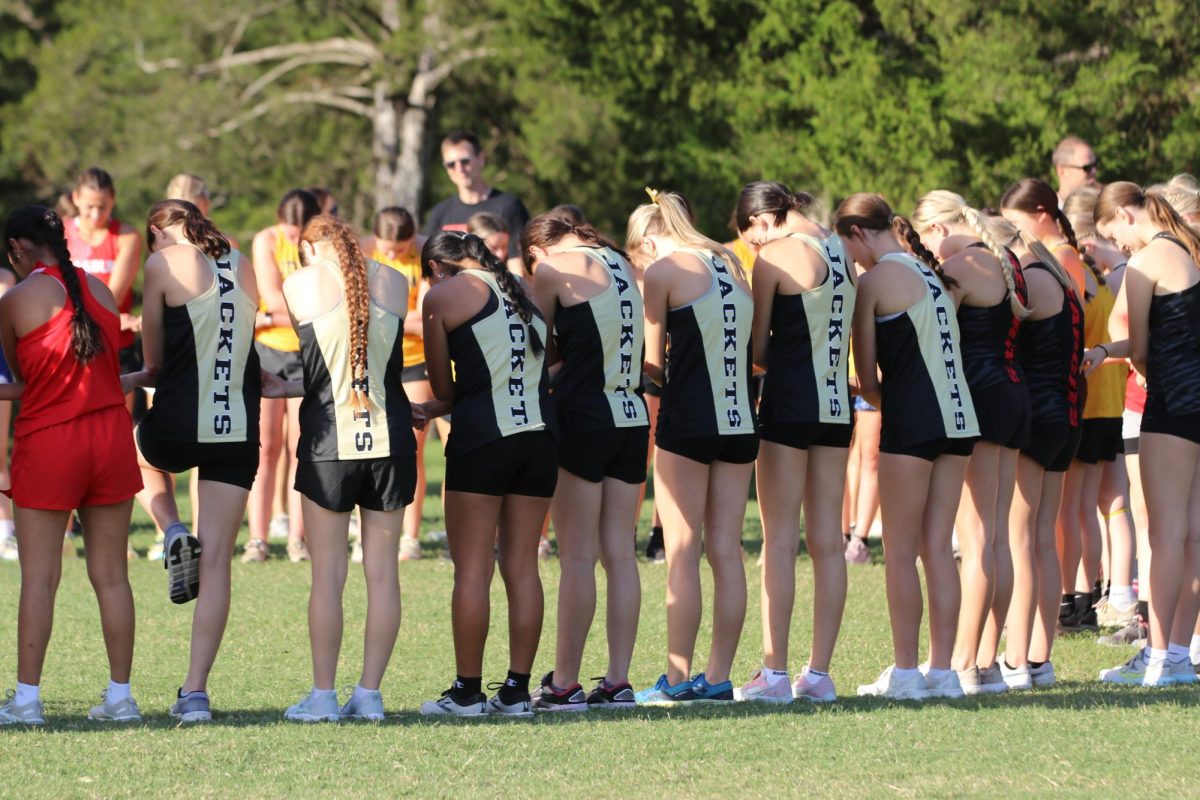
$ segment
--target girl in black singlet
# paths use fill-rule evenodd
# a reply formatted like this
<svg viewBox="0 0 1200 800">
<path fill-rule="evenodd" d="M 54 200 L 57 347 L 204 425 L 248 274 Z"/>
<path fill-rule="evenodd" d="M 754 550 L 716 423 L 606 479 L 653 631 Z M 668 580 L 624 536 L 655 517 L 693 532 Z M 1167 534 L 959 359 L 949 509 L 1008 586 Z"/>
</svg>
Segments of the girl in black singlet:
<svg viewBox="0 0 1200 800">
<path fill-rule="evenodd" d="M 926 246 L 943 260 L 942 269 L 959 283 L 952 291 L 959 300 L 958 317 L 964 368 L 980 424 L 981 438 L 972 452 L 956 526 L 961 555 L 962 598 L 953 661 L 965 694 L 1006 691 L 994 651 L 979 651 L 990 610 L 1002 619 L 1007 612 L 1012 590 L 1012 566 L 1008 542 L 1008 520 L 1014 489 L 1019 449 L 1029 435 L 1030 398 L 1017 357 L 1017 338 L 1021 322 L 1029 313 L 1025 283 L 1017 258 L 996 240 L 980 213 L 951 191 L 937 190 L 926 195 L 916 204 L 912 223 Z"/>
<path fill-rule="evenodd" d="M 1129 314 L 1129 340 L 1095 347 L 1085 358 L 1090 367 L 1109 357 L 1127 357 L 1147 379 L 1147 398 L 1140 439 L 1141 468 L 1147 498 L 1152 556 L 1148 646 L 1123 666 L 1101 672 L 1102 681 L 1158 687 L 1197 681 L 1187 650 L 1195 627 L 1200 597 L 1186 589 L 1200 579 L 1200 527 L 1193 523 L 1200 509 L 1200 349 L 1200 234 L 1187 224 L 1162 196 L 1125 181 L 1106 185 L 1093 212 L 1098 231 L 1132 254 L 1121 290 Z"/>
</svg>

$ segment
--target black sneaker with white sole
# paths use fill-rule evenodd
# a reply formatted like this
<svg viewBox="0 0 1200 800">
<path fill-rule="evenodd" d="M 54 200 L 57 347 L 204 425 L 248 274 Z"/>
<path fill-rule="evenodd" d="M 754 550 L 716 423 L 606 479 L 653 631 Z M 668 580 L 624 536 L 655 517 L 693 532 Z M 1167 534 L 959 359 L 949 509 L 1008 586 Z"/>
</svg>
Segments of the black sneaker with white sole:
<svg viewBox="0 0 1200 800">
<path fill-rule="evenodd" d="M 186 603 L 198 597 L 201 547 L 200 541 L 184 528 L 169 537 L 164 548 L 164 566 L 168 572 L 169 595 L 172 602 L 179 604 Z"/>
<path fill-rule="evenodd" d="M 598 683 L 587 696 L 587 703 L 589 708 L 602 709 L 613 709 L 634 708 L 636 704 L 634 691 L 629 683 L 622 683 L 614 685 L 609 685 L 604 677 L 594 678 Z"/>
<path fill-rule="evenodd" d="M 560 689 L 552 684 L 553 672 L 548 672 L 542 680 L 540 686 L 531 693 L 532 708 L 536 711 L 586 711 L 589 707 L 585 693 L 581 685 L 577 683 L 565 689 Z"/>
</svg>

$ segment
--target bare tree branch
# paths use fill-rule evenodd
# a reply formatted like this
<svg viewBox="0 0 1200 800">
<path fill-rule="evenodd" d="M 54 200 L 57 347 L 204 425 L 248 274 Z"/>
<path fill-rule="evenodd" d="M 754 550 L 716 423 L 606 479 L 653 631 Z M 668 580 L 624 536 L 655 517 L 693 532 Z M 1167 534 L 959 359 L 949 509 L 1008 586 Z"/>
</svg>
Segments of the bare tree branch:
<svg viewBox="0 0 1200 800">
<path fill-rule="evenodd" d="M 480 47 L 464 50 L 459 50 L 451 57 L 443 61 L 431 70 L 418 74 L 414 80 L 423 80 L 426 85 L 426 91 L 433 91 L 459 67 L 471 61 L 488 57 L 497 53 L 494 48 L 486 47 Z"/>
<path fill-rule="evenodd" d="M 23 25 L 36 32 L 42 32 L 45 27 L 45 20 L 37 16 L 32 7 L 22 0 L 9 0 L 0 5 L 0 11 L 6 12 L 12 15 Z"/>
<path fill-rule="evenodd" d="M 187 66 L 185 62 L 177 58 L 168 58 L 155 62 L 150 62 L 145 59 L 145 53 L 144 42 L 139 38 L 134 43 L 134 53 L 135 61 L 140 69 L 147 74 L 155 74 L 161 71 L 173 69 L 182 69 Z"/>
<path fill-rule="evenodd" d="M 340 54 L 355 60 L 342 63 L 375 63 L 382 57 L 380 51 L 372 44 L 359 40 L 341 37 L 310 42 L 299 42 L 270 46 L 238 53 L 193 67 L 191 71 L 198 76 L 227 71 L 231 68 L 253 64 L 257 64 L 300 56 L 311 57 L 323 54 Z M 184 69 L 187 65 L 178 58 L 169 58 L 156 62 L 149 62 L 144 57 L 144 44 L 140 40 L 135 43 L 135 57 L 140 68 L 144 71 L 152 74 L 167 69 Z"/>
<path fill-rule="evenodd" d="M 340 95 L 340 90 L 334 89 L 286 92 L 264 100 L 247 109 L 234 117 L 204 131 L 204 135 L 210 138 L 216 138 L 232 132 L 269 113 L 278 107 L 295 104 L 311 104 L 328 106 L 369 118 L 372 114 L 370 107 L 364 104 Z M 191 149 L 195 143 L 190 137 L 184 137 L 177 142 L 182 149 Z"/>
<path fill-rule="evenodd" d="M 303 56 L 296 56 L 281 62 L 265 72 L 245 89 L 238 98 L 243 102 L 252 98 L 277 80 L 293 70 L 303 66 L 332 63 L 357 65 L 363 62 L 358 56 L 341 53 L 326 53 Z"/>
</svg>

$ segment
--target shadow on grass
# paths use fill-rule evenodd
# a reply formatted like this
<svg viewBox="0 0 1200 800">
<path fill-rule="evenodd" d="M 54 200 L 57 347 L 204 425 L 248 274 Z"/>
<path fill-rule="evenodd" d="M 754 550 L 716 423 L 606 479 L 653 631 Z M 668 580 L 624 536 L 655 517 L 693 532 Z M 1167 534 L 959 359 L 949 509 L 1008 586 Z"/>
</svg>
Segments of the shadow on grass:
<svg viewBox="0 0 1200 800">
<path fill-rule="evenodd" d="M 741 719 L 782 715 L 867 714 L 888 708 L 905 708 L 916 714 L 951 708 L 967 713 L 1008 708 L 1036 708 L 1050 710 L 1076 711 L 1106 708 L 1134 708 L 1168 704 L 1191 708 L 1200 707 L 1200 694 L 1195 687 L 1182 686 L 1160 689 L 1100 685 L 1096 683 L 1064 682 L 1049 690 L 980 696 L 958 700 L 898 701 L 872 697 L 842 697 L 837 703 L 817 705 L 801 702 L 782 705 L 755 703 L 702 704 L 673 707 L 649 707 L 580 713 L 559 712 L 541 713 L 532 718 L 477 717 L 465 718 L 424 716 L 413 710 L 390 713 L 383 722 L 346 721 L 338 724 L 349 727 L 515 725 L 604 725 L 661 720 L 702 720 Z M 285 722 L 280 711 L 254 710 L 219 712 L 213 722 L 183 725 L 165 713 L 146 714 L 143 723 L 121 724 L 92 722 L 80 717 L 59 717 L 51 715 L 47 726 L 38 730 L 45 735 L 87 733 L 108 733 L 133 729 L 164 730 L 183 727 L 247 728 L 306 724 Z M 0 727 L 0 735 L 31 730 L 23 726 Z M 332 723 L 315 723 L 323 727 Z"/>
</svg>

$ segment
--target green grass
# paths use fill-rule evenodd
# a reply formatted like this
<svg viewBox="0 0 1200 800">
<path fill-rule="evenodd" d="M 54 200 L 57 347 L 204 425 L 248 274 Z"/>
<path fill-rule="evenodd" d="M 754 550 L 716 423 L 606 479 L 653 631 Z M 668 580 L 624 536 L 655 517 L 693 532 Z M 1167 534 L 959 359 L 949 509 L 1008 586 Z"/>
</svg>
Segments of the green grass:
<svg viewBox="0 0 1200 800">
<path fill-rule="evenodd" d="M 118 729 L 87 722 L 84 715 L 108 679 L 96 608 L 82 560 L 66 562 L 43 685 L 49 724 L 44 730 L 0 729 L 0 796 L 43 797 L 208 796 L 571 796 L 575 797 L 992 796 L 1040 792 L 1056 796 L 1117 795 L 1151 788 L 1157 796 L 1195 795 L 1200 768 L 1194 745 L 1199 695 L 1186 689 L 1152 691 L 1100 687 L 1095 670 L 1127 658 L 1127 651 L 1098 647 L 1087 636 L 1061 640 L 1054 656 L 1062 684 L 1051 691 L 916 706 L 855 698 L 855 686 L 873 679 L 891 656 L 879 552 L 873 565 L 851 569 L 849 606 L 833 670 L 844 699 L 832 707 L 652 709 L 511 721 L 433 722 L 416 715 L 417 705 L 442 691 L 454 672 L 448 615 L 452 566 L 437 557 L 401 565 L 405 617 L 383 692 L 391 715 L 382 725 L 285 725 L 281 711 L 308 690 L 311 680 L 305 611 L 308 567 L 275 560 L 265 565 L 234 565 L 234 610 L 210 686 L 217 717 L 213 725 L 179 729 L 165 713 L 186 668 L 190 609 L 168 603 L 162 566 L 141 561 L 130 566 L 139 619 L 133 690 L 146 716 L 146 724 Z M 664 567 L 643 564 L 644 607 L 632 676 L 639 688 L 653 682 L 665 664 Z M 734 674 L 742 679 L 757 665 L 760 652 L 757 552 L 761 536 L 753 503 L 746 524 L 750 608 Z M 14 680 L 18 568 L 4 562 L 0 568 L 0 687 Z M 338 685 L 352 685 L 357 679 L 365 601 L 362 573 L 353 571 L 346 591 L 347 631 Z M 802 665 L 810 632 L 811 567 L 803 556 L 797 564 L 799 602 L 793 628 L 793 668 Z M 497 577 L 485 681 L 504 677 L 506 624 L 502 587 Z M 542 565 L 547 611 L 537 673 L 548 669 L 553 657 L 558 563 Z M 603 581 L 600 608 L 584 660 L 585 676 L 604 670 Z M 152 528 L 140 511 L 135 514 L 134 547 L 143 552 L 151 543 Z M 437 501 L 426 502 L 427 526 L 441 527 Z M 432 485 L 441 474 L 434 445 Z M 703 630 L 697 653 L 708 651 Z"/>
</svg>

